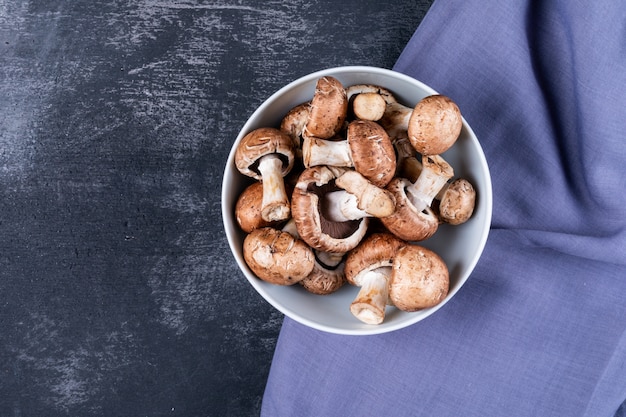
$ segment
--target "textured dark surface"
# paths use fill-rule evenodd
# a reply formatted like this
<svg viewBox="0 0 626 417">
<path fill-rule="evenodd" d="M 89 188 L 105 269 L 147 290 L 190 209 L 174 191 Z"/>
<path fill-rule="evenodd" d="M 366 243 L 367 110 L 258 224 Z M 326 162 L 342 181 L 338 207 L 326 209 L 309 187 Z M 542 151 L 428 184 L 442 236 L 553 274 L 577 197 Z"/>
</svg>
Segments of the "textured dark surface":
<svg viewBox="0 0 626 417">
<path fill-rule="evenodd" d="M 357 64 L 391 67 L 428 9 L 430 1 L 293 1 L 278 1 L 122 0 L 99 2 L 84 0 L 0 1 L 0 363 L 0 416 L 257 416 L 282 316 L 257 295 L 236 267 L 223 233 L 220 211 L 221 175 L 228 152 L 241 126 L 256 107 L 279 87 L 308 72 L 333 66 Z"/>
</svg>

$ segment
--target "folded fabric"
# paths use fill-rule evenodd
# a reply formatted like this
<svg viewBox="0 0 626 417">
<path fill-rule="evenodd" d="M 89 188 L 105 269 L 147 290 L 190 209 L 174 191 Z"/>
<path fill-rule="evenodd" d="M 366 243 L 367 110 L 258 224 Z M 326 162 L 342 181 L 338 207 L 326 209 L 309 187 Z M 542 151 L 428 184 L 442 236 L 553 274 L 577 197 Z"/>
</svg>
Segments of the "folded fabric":
<svg viewBox="0 0 626 417">
<path fill-rule="evenodd" d="M 434 315 L 406 329 L 382 335 L 363 337 L 340 336 L 312 330 L 286 318 L 279 338 L 263 400 L 262 415 L 267 417 L 296 416 L 481 416 L 614 416 L 626 396 L 626 3 L 612 0 L 585 2 L 574 0 L 522 1 L 437 0 L 393 68 L 417 78 L 456 101 L 483 146 L 492 175 L 494 198 L 492 230 L 483 254 L 472 276 L 458 294 Z"/>
</svg>

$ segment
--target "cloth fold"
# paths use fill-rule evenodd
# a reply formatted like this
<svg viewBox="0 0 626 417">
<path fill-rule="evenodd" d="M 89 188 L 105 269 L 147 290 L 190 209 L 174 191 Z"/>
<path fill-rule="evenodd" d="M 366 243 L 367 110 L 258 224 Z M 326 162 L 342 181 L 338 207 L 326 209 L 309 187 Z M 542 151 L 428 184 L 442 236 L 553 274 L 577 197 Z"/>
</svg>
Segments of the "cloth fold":
<svg viewBox="0 0 626 417">
<path fill-rule="evenodd" d="M 421 416 L 614 416 L 626 396 L 626 3 L 609 0 L 586 2 L 564 0 L 507 2 L 468 0 L 436 0 L 393 68 L 416 78 L 455 100 L 480 140 L 491 169 L 494 197 L 492 228 L 485 250 L 472 275 L 460 292 L 436 314 L 406 329 L 377 336 L 351 337 L 328 334 L 304 327 L 286 317 L 279 337 L 263 401 L 262 416 L 357 416 L 366 415 Z"/>
</svg>

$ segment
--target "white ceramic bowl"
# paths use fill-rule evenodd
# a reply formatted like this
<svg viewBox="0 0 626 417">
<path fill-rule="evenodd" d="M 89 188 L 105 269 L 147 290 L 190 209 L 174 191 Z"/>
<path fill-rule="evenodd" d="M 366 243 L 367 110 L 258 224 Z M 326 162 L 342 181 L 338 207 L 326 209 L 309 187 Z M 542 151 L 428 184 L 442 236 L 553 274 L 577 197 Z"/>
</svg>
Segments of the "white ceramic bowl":
<svg viewBox="0 0 626 417">
<path fill-rule="evenodd" d="M 400 102 L 408 106 L 413 106 L 423 97 L 436 93 L 432 88 L 408 76 L 386 69 L 362 66 L 348 66 L 328 69 L 309 74 L 288 84 L 269 97 L 251 116 L 241 130 L 232 147 L 225 168 L 222 186 L 222 214 L 226 235 L 235 260 L 248 281 L 265 300 L 285 315 L 307 326 L 320 330 L 338 334 L 355 335 L 369 335 L 393 331 L 413 324 L 427 317 L 445 305 L 460 289 L 470 275 L 483 251 L 490 228 L 492 209 L 492 187 L 488 166 L 482 149 L 475 135 L 465 120 L 461 134 L 454 146 L 443 155 L 455 170 L 455 176 L 470 179 L 477 191 L 477 203 L 472 219 L 459 226 L 442 225 L 432 238 L 418 243 L 437 252 L 447 264 L 450 274 L 450 291 L 443 302 L 432 308 L 410 313 L 400 311 L 388 306 L 384 323 L 377 325 L 369 325 L 361 322 L 350 313 L 349 306 L 359 290 L 347 284 L 337 292 L 330 295 L 322 296 L 309 293 L 299 285 L 289 286 L 279 286 L 267 283 L 257 278 L 247 266 L 243 258 L 242 245 L 245 233 L 240 230 L 234 216 L 234 209 L 238 196 L 251 180 L 238 172 L 234 162 L 235 149 L 245 134 L 256 128 L 270 126 L 278 126 L 283 116 L 294 106 L 312 98 L 316 82 L 320 77 L 329 75 L 335 77 L 346 86 L 363 83 L 380 85 L 390 90 Z"/>
</svg>

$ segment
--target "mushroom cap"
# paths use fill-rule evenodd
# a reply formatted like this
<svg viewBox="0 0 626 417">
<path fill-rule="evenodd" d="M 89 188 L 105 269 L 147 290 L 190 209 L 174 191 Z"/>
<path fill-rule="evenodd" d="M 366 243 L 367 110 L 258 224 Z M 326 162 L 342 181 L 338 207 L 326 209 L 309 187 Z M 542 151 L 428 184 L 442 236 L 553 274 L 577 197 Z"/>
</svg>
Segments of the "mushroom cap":
<svg viewBox="0 0 626 417">
<path fill-rule="evenodd" d="M 375 185 L 379 187 L 385 187 L 395 175 L 396 167 L 396 159 L 395 150 L 391 141 L 386 131 L 376 122 L 364 120 L 356 120 L 349 123 L 347 130 L 346 138 L 349 144 L 351 155 L 355 170 L 361 174 Z"/>
<path fill-rule="evenodd" d="M 377 93 L 367 92 L 356 95 L 352 102 L 352 109 L 354 114 L 358 119 L 374 121 L 380 120 L 384 114 L 387 104 L 384 97 Z"/>
<path fill-rule="evenodd" d="M 310 102 L 306 102 L 295 106 L 288 111 L 281 121 L 280 129 L 291 137 L 294 149 L 297 156 L 301 158 L 302 151 L 301 150 L 302 146 L 301 142 L 302 140 L 302 136 L 305 124 L 306 124 L 310 109 Z"/>
<path fill-rule="evenodd" d="M 320 197 L 323 193 L 338 189 L 334 184 L 334 180 L 343 173 L 345 169 L 323 166 L 315 166 L 306 169 L 301 173 L 292 194 L 291 209 L 292 216 L 296 224 L 300 237 L 312 248 L 331 253 L 345 253 L 357 246 L 365 235 L 369 222 L 368 218 L 343 222 L 331 222 L 323 216 Z"/>
<path fill-rule="evenodd" d="M 359 94 L 368 93 L 374 93 L 382 96 L 387 104 L 395 103 L 396 99 L 391 91 L 381 86 L 374 84 L 354 84 L 345 88 L 347 97 L 349 101 L 354 98 Z"/>
<path fill-rule="evenodd" d="M 409 120 L 408 129 L 408 135 L 412 145 L 417 151 L 423 155 L 435 155 L 443 153 L 453 145 L 459 137 L 462 127 L 462 118 L 461 113 L 458 107 L 449 97 L 441 95 L 432 95 L 426 97 L 416 104 Z"/>
<path fill-rule="evenodd" d="M 264 156 L 274 154 L 279 156 L 283 162 L 282 171 L 283 177 L 289 173 L 293 167 L 294 163 L 294 152 L 292 139 L 288 134 L 278 129 L 270 127 L 261 127 L 250 132 L 243 137 L 236 150 L 235 157 L 235 163 L 238 170 L 243 174 L 256 179 L 260 180 L 261 176 L 256 168 L 258 160 Z"/>
<path fill-rule="evenodd" d="M 312 272 L 306 277 L 299 282 L 308 292 L 319 295 L 327 295 L 335 292 L 341 288 L 346 282 L 344 271 L 345 264 L 343 262 L 335 267 L 331 267 L 324 265 L 317 261 L 316 261 Z"/>
<path fill-rule="evenodd" d="M 235 208 L 235 214 L 236 220 L 242 230 L 248 233 L 255 229 L 272 225 L 274 222 L 265 221 L 262 217 L 261 212 L 263 196 L 263 186 L 261 182 L 254 182 L 245 189 L 240 195 L 237 200 Z"/>
<path fill-rule="evenodd" d="M 408 125 L 413 109 L 413 108 L 404 105 L 396 101 L 397 102 L 388 103 L 383 116 L 378 122 L 388 133 L 391 137 L 395 137 L 407 134 Z"/>
<path fill-rule="evenodd" d="M 372 271 L 378 268 L 392 265 L 395 255 L 401 247 L 407 245 L 407 242 L 389 233 L 374 233 L 365 239 L 354 249 L 348 253 L 345 263 L 345 272 L 346 280 L 351 284 L 357 286 L 361 286 L 362 278 L 367 272 Z"/>
<path fill-rule="evenodd" d="M 269 227 L 255 229 L 244 238 L 243 248 L 244 260 L 257 277 L 272 284 L 283 285 L 293 285 L 303 279 L 310 274 L 314 267 L 315 259 L 312 249 L 299 239 L 294 238 L 291 234 Z"/>
<path fill-rule="evenodd" d="M 314 94 L 310 104 L 310 108 L 308 118 L 304 130 L 304 135 L 324 139 L 328 139 L 336 135 L 342 128 L 347 116 L 348 102 L 345 89 L 339 80 L 331 76 L 325 76 L 317 80 Z"/>
<path fill-rule="evenodd" d="M 437 231 L 439 224 L 439 219 L 430 207 L 426 207 L 423 211 L 417 211 L 416 207 L 410 202 L 405 189 L 411 184 L 407 179 L 396 177 L 387 185 L 387 190 L 393 194 L 396 202 L 396 210 L 392 215 L 379 219 L 388 231 L 400 238 L 409 241 L 421 241 L 430 238 Z"/>
<path fill-rule="evenodd" d="M 418 245 L 406 245 L 398 250 L 394 259 L 389 285 L 389 300 L 400 310 L 411 312 L 437 305 L 446 297 L 449 291 L 449 274 L 447 266 L 440 256 L 431 250 Z"/>
<path fill-rule="evenodd" d="M 458 178 L 451 182 L 443 194 L 438 206 L 438 211 L 440 219 L 445 222 L 454 225 L 458 225 L 467 221 L 472 215 L 475 207 L 476 193 L 474 188 L 468 180 L 462 178 Z"/>
</svg>

